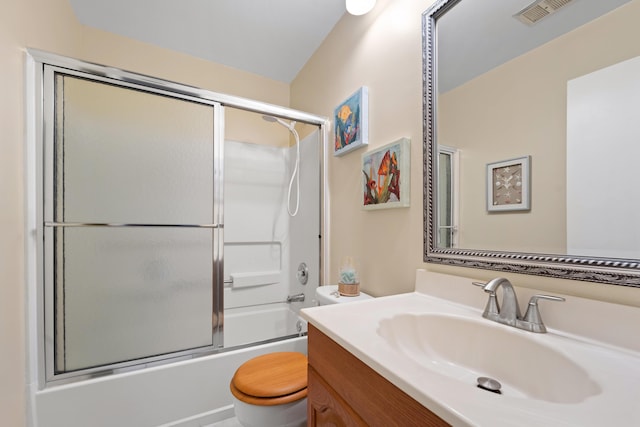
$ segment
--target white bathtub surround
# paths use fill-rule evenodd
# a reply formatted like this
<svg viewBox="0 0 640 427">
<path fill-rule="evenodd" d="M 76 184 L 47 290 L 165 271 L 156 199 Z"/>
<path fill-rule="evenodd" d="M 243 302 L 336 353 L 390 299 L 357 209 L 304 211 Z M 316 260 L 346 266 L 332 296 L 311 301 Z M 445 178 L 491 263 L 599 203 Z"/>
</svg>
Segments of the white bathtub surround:
<svg viewBox="0 0 640 427">
<path fill-rule="evenodd" d="M 549 333 L 538 334 L 499 324 L 481 317 L 488 296 L 481 289 L 471 285 L 472 279 L 417 270 L 415 292 L 370 300 L 352 304 L 317 307 L 302 310 L 302 316 L 315 326 L 406 393 L 454 426 L 526 426 L 557 425 L 583 427 L 609 425 L 640 425 L 640 343 L 636 330 L 640 320 L 640 312 L 637 308 L 583 299 L 564 295 L 566 302 L 541 302 L 540 311 Z M 514 393 L 509 390 L 514 384 L 503 383 L 504 394 L 499 395 L 476 388 L 474 378 L 483 374 L 460 364 L 477 362 L 463 357 L 456 363 L 450 363 L 454 356 L 440 353 L 433 342 L 422 342 L 420 336 L 430 333 L 443 339 L 444 347 L 453 348 L 447 344 L 464 334 L 486 333 L 500 337 L 498 348 L 490 348 L 489 359 L 497 361 L 484 366 L 503 365 L 509 367 L 507 373 L 520 381 Z M 441 320 L 440 327 L 448 331 L 426 331 L 426 325 L 408 334 L 409 324 L 394 323 L 406 318 L 435 321 Z M 519 302 L 522 309 L 535 290 L 517 288 Z M 547 373 L 558 369 L 564 363 L 575 381 L 559 372 L 556 379 Z M 542 384 L 559 384 L 564 378 L 565 383 L 551 390 L 529 388 Z M 524 361 L 527 355 L 539 351 L 546 359 Z M 404 325 L 402 330 L 389 330 L 389 324 Z M 529 353 L 519 352 L 527 346 Z M 547 366 L 545 361 L 556 361 Z"/>
<path fill-rule="evenodd" d="M 224 266 L 225 278 L 224 301 L 225 310 L 283 302 L 291 295 L 305 293 L 307 304 L 292 305 L 293 309 L 310 304 L 319 281 L 320 270 L 320 248 L 318 237 L 320 229 L 319 134 L 315 131 L 300 142 L 300 204 L 298 213 L 294 218 L 288 215 L 286 206 L 287 190 L 292 167 L 292 158 L 295 154 L 295 147 L 277 147 L 225 140 L 224 205 L 225 224 L 224 247 Z M 299 284 L 296 275 L 298 267 L 303 262 L 308 266 L 310 281 L 305 285 Z M 225 341 L 229 333 L 225 329 Z"/>
</svg>

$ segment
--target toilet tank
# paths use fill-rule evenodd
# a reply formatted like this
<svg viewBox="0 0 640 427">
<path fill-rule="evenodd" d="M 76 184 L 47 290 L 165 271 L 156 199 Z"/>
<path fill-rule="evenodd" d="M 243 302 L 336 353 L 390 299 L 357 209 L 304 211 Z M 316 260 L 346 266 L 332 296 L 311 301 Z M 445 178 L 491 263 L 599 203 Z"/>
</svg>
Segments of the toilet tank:
<svg viewBox="0 0 640 427">
<path fill-rule="evenodd" d="M 318 305 L 324 305 L 353 302 L 365 300 L 373 298 L 372 296 L 362 292 L 357 296 L 343 296 L 338 293 L 338 285 L 324 285 L 316 288 L 316 300 L 318 301 Z"/>
</svg>

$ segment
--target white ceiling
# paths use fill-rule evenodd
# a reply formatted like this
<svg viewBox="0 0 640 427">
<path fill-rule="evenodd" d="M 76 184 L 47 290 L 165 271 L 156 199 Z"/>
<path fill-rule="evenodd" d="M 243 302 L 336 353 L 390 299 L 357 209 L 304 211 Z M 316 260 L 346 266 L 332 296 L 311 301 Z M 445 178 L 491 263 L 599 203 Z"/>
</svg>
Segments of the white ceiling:
<svg viewBox="0 0 640 427">
<path fill-rule="evenodd" d="M 209 60 L 218 63 L 287 83 L 292 81 L 345 12 L 345 0 L 69 0 L 78 19 L 82 24 Z"/>
</svg>

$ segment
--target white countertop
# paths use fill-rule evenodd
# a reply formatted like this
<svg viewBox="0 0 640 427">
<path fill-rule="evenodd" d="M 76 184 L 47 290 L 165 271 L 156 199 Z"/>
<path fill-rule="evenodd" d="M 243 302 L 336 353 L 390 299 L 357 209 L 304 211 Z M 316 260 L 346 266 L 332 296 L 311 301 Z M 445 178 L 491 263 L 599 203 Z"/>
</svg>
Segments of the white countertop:
<svg viewBox="0 0 640 427">
<path fill-rule="evenodd" d="M 583 301 L 587 310 L 592 310 L 594 302 L 568 296 L 565 310 L 574 317 L 566 322 L 556 321 L 557 325 L 546 321 L 545 313 L 553 320 L 562 318 L 563 308 L 560 304 L 540 307 L 549 331 L 545 334 L 522 332 L 560 352 L 587 371 L 590 378 L 600 386 L 600 392 L 577 403 L 555 403 L 531 398 L 493 394 L 448 377 L 427 366 L 429 361 L 421 363 L 402 354 L 378 333 L 379 321 L 401 314 L 416 314 L 435 313 L 474 316 L 487 322 L 481 315 L 486 297 L 481 290 L 470 285 L 470 279 L 431 273 L 419 270 L 417 275 L 416 292 L 345 304 L 302 309 L 301 316 L 410 396 L 454 426 L 581 426 L 640 426 L 640 335 L 637 330 L 640 325 L 640 309 L 597 302 L 596 318 L 601 316 L 619 323 L 611 326 L 604 318 L 591 328 L 583 320 L 591 317 L 579 318 Z M 615 342 L 603 342 L 607 329 L 614 332 Z M 576 334 L 593 328 L 595 336 Z M 535 376 L 535 366 L 521 366 Z M 520 306 L 527 300 L 521 297 Z M 555 329 L 561 326 L 568 330 Z M 449 286 L 444 292 L 442 286 Z"/>
</svg>

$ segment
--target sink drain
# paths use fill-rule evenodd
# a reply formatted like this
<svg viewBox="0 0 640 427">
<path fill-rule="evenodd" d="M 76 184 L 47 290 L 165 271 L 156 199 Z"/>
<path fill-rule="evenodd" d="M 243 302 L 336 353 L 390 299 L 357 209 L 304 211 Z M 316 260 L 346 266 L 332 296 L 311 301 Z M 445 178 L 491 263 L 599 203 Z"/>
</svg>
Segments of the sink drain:
<svg viewBox="0 0 640 427">
<path fill-rule="evenodd" d="M 501 384 L 497 380 L 487 377 L 477 377 L 477 387 L 497 394 L 501 394 Z"/>
</svg>

